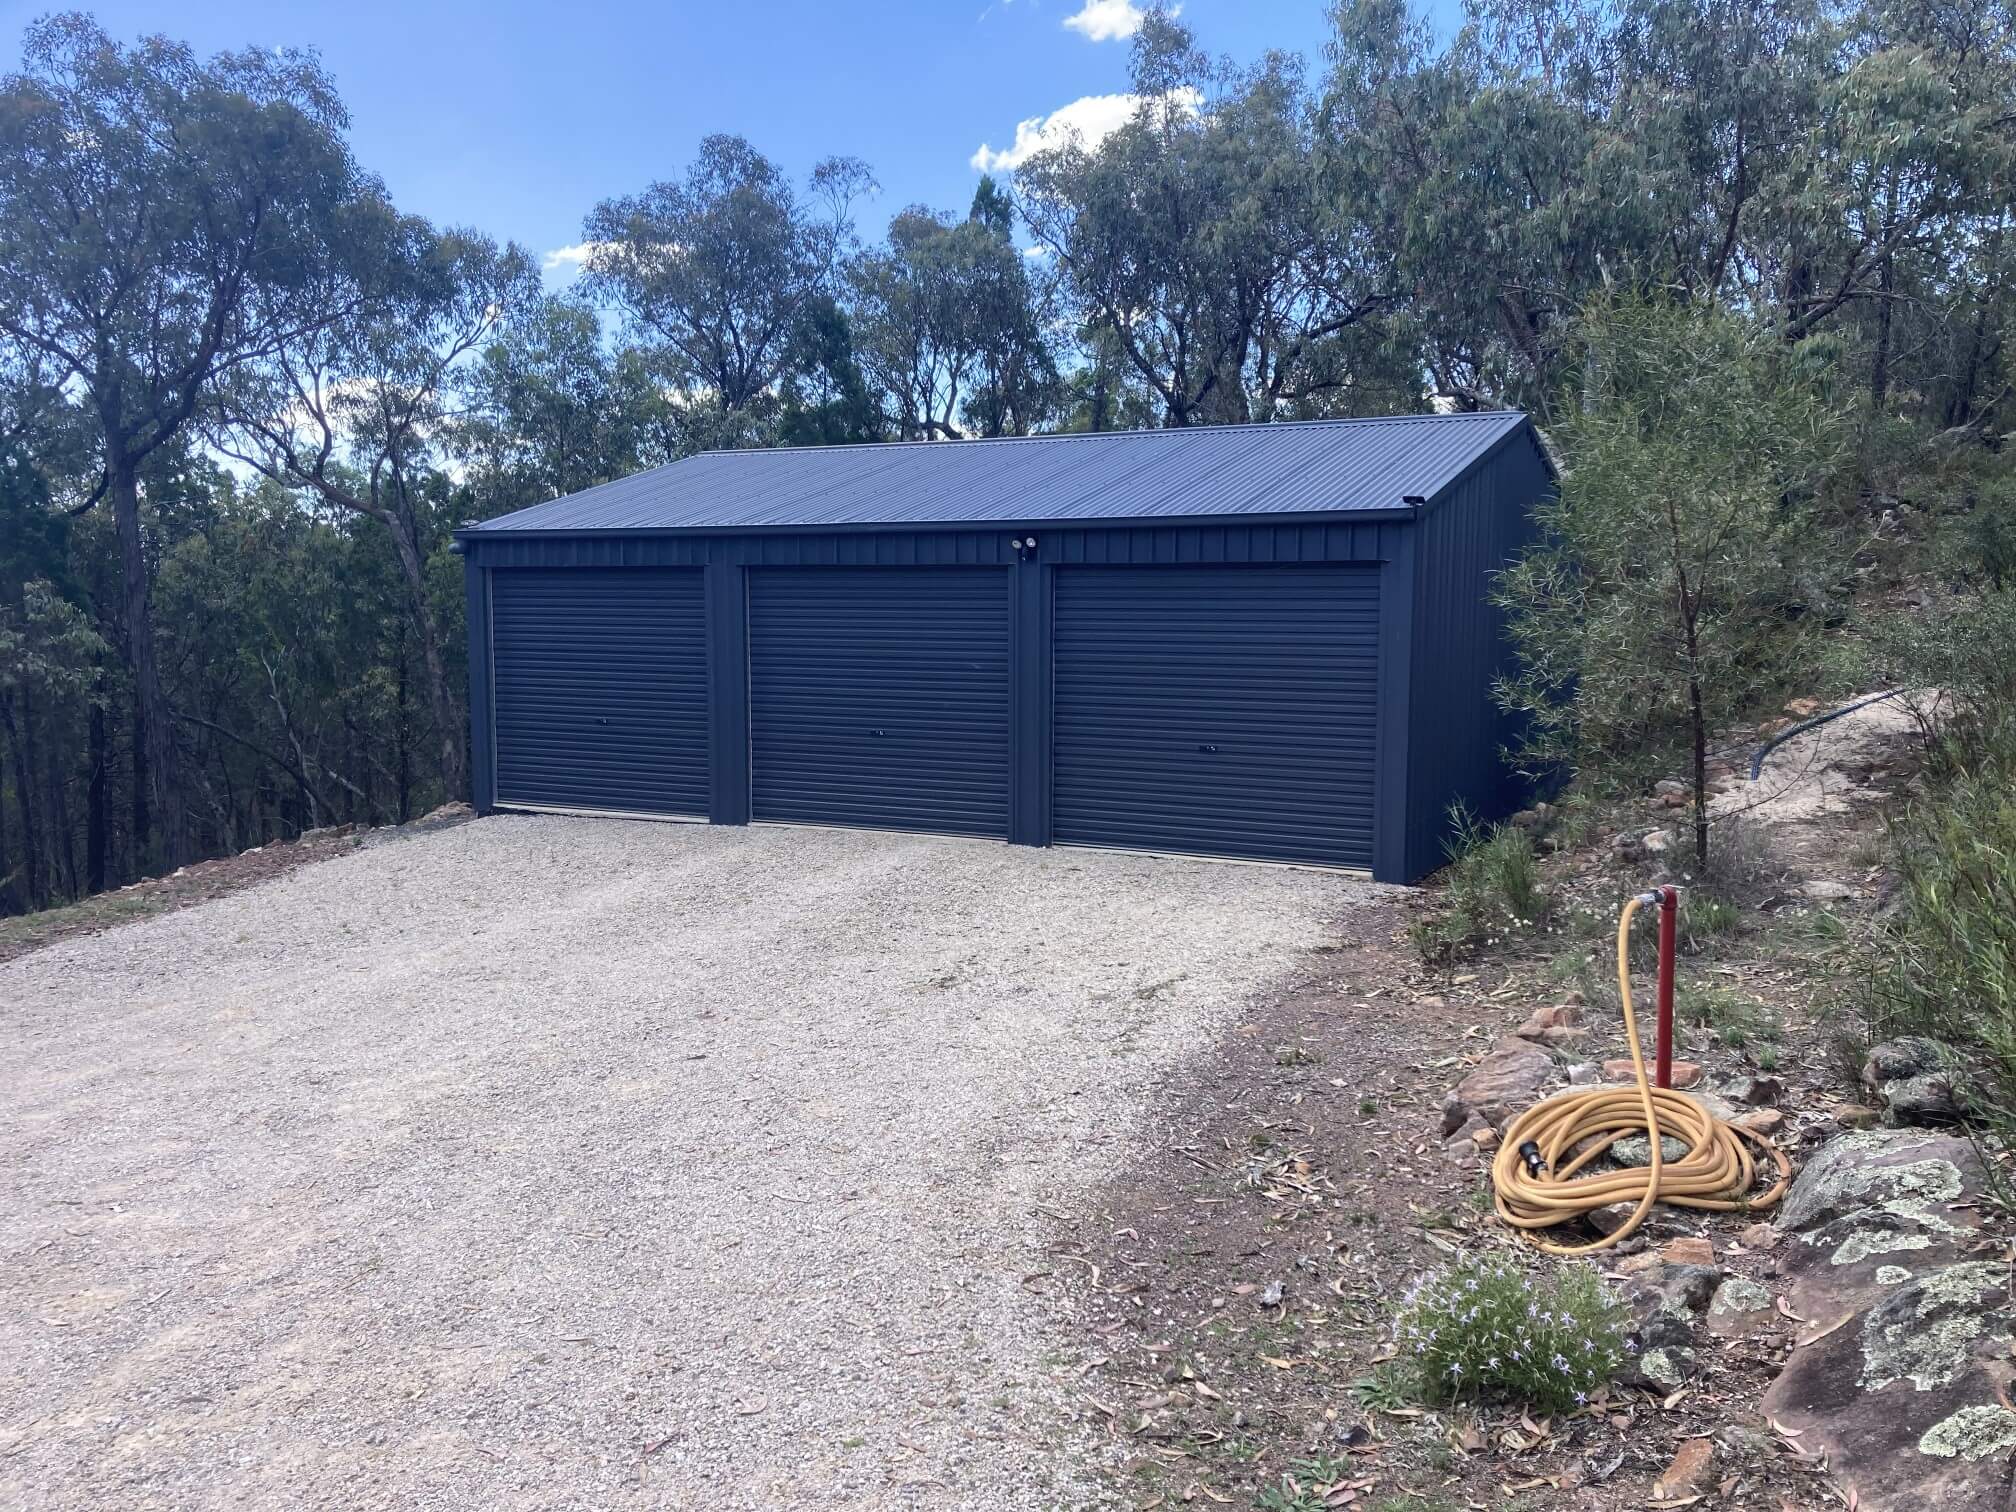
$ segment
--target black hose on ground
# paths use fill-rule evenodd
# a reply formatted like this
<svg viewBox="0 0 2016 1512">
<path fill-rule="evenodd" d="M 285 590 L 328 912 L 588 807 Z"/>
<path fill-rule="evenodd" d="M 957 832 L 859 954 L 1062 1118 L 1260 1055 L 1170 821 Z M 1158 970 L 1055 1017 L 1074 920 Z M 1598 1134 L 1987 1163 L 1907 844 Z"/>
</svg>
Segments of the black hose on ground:
<svg viewBox="0 0 2016 1512">
<path fill-rule="evenodd" d="M 1896 696 L 1905 690 L 1900 688 L 1867 697 L 1845 706 L 1800 721 L 1775 735 L 1755 753 L 1750 770 L 1750 781 L 1759 780 L 1763 763 L 1771 751 L 1806 731 L 1842 716 L 1873 704 Z"/>
</svg>

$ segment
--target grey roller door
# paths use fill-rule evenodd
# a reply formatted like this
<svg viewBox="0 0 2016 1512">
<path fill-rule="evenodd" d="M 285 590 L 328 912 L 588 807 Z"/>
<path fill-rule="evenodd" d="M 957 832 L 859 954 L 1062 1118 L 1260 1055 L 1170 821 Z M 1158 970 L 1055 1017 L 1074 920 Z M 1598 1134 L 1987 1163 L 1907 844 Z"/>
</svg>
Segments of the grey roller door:
<svg viewBox="0 0 2016 1512">
<path fill-rule="evenodd" d="M 698 569 L 496 569 L 491 576 L 495 712 L 496 794 L 498 803 L 706 816 L 709 810 L 706 643 L 701 574 Z"/>
<path fill-rule="evenodd" d="M 1006 836 L 1008 811 L 1009 599 L 1007 572 L 991 568 L 761 568 L 750 573 L 751 816 L 771 820 Z"/>
<path fill-rule="evenodd" d="M 1341 566 L 1065 567 L 1058 569 L 1055 605 L 1053 827 L 1058 842 L 1367 867 L 1371 866 L 1378 611 L 1377 569 Z"/>
</svg>

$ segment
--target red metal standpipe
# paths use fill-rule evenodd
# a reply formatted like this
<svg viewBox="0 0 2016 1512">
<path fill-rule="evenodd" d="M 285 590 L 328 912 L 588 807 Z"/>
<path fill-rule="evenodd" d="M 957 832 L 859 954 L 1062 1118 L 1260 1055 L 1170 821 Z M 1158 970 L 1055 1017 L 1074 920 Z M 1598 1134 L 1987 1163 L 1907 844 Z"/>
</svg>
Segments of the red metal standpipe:
<svg viewBox="0 0 2016 1512">
<path fill-rule="evenodd" d="M 1660 907 L 1655 1084 L 1661 1088 L 1670 1088 L 1672 1084 L 1674 990 L 1677 946 L 1678 890 L 1670 884 L 1659 889 Z"/>
</svg>

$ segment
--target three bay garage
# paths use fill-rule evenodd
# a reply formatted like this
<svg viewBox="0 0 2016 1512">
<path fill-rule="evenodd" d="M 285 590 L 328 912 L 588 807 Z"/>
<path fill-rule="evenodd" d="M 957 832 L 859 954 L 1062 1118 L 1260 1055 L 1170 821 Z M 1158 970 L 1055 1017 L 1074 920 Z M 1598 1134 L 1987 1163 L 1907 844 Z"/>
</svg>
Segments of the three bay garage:
<svg viewBox="0 0 2016 1512">
<path fill-rule="evenodd" d="M 1532 507 L 1553 484 L 1543 449 L 1523 415 L 1486 414 L 705 454 L 459 531 L 469 595 L 472 761 L 476 806 L 708 820 L 854 826 L 1330 866 L 1408 881 L 1440 864 L 1451 804 L 1495 817 L 1524 796 L 1501 759 L 1508 732 L 1489 695 L 1507 655 L 1490 581 L 1530 537 Z"/>
</svg>

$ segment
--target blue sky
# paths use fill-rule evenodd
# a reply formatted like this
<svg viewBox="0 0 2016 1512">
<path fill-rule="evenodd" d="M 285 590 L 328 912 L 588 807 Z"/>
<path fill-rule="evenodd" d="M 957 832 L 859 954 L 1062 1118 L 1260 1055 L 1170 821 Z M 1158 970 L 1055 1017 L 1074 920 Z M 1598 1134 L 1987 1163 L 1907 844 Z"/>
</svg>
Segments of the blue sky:
<svg viewBox="0 0 2016 1512">
<path fill-rule="evenodd" d="M 842 152 L 866 159 L 884 188 L 860 216 L 864 233 L 875 234 L 893 211 L 914 202 L 964 211 L 978 176 L 971 159 L 982 144 L 1012 153 L 1019 124 L 1126 87 L 1130 0 L 742 0 L 738 3 L 531 4 L 528 0 L 344 0 L 210 0 L 206 4 L 120 3 L 89 6 L 104 28 L 123 40 L 162 31 L 208 52 L 251 44 L 317 48 L 353 113 L 353 146 L 406 210 L 517 240 L 541 255 L 580 242 L 582 216 L 597 200 L 679 174 L 701 136 L 715 130 L 742 133 L 800 180 L 819 157 Z M 1181 14 L 1208 50 L 1246 60 L 1273 46 L 1319 58 L 1327 28 L 1323 0 L 1187 0 Z M 0 3 L 5 55 L 14 64 L 26 22 L 52 7 Z M 1078 118 L 1097 119 L 1097 105 L 1081 105 Z M 1433 0 L 1436 12 L 1454 12 L 1454 0 Z"/>
</svg>

